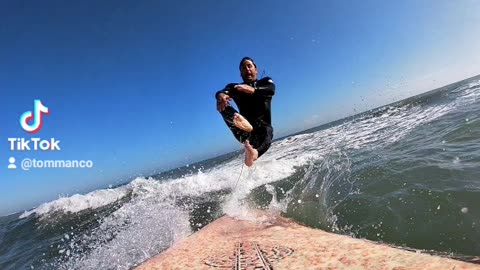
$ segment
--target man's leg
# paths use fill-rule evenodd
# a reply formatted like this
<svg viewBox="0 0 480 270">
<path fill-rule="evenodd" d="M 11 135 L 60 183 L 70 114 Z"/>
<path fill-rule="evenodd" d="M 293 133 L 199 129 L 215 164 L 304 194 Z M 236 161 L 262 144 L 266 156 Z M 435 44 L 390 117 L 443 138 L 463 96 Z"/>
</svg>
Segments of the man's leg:
<svg viewBox="0 0 480 270">
<path fill-rule="evenodd" d="M 249 142 L 247 139 L 244 144 L 245 146 L 245 165 L 249 167 L 253 165 L 254 161 L 256 161 L 258 158 L 258 153 L 257 149 L 253 148 L 253 147 Z"/>
<path fill-rule="evenodd" d="M 231 106 L 227 106 L 225 110 L 221 112 L 221 114 L 225 122 L 228 127 L 232 132 L 235 137 L 239 142 L 244 143 L 246 139 L 248 139 L 253 128 L 247 120 L 242 116 Z"/>
<path fill-rule="evenodd" d="M 245 142 L 245 154 L 246 152 L 245 161 L 245 165 L 249 166 L 253 165 L 253 162 L 261 156 L 268 150 L 271 145 L 271 143 L 273 136 L 273 131 L 272 127 L 268 126 L 262 126 L 255 129 L 252 133 L 250 140 Z"/>
</svg>

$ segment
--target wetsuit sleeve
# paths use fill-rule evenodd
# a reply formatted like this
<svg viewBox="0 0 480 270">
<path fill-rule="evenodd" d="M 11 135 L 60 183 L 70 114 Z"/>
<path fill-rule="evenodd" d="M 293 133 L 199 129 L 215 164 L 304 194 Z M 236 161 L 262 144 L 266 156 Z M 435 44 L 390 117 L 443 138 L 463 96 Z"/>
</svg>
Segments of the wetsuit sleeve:
<svg viewBox="0 0 480 270">
<path fill-rule="evenodd" d="M 274 95 L 275 93 L 275 85 L 273 81 L 270 77 L 265 77 L 258 81 L 255 87 L 254 88 L 255 90 L 254 94 L 270 97 Z"/>
<path fill-rule="evenodd" d="M 233 95 L 235 95 L 234 86 L 237 84 L 233 83 L 231 83 L 224 87 L 226 88 L 216 92 L 215 96 L 216 100 L 218 96 L 221 92 L 222 93 L 226 94 L 233 98 Z"/>
</svg>

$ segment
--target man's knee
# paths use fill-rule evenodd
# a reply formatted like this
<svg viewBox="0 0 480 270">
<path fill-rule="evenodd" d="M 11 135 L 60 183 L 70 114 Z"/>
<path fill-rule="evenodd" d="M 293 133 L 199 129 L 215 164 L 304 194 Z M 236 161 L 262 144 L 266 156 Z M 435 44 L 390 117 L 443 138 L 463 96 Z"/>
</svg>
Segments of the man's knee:
<svg viewBox="0 0 480 270">
<path fill-rule="evenodd" d="M 273 137 L 273 130 L 274 129 L 269 126 L 265 126 L 260 129 L 257 128 L 257 132 L 254 137 L 254 140 L 252 140 L 251 139 L 252 145 L 258 152 L 258 158 L 262 155 L 270 148 Z M 255 134 L 255 130 L 254 128 L 254 132 Z"/>
</svg>

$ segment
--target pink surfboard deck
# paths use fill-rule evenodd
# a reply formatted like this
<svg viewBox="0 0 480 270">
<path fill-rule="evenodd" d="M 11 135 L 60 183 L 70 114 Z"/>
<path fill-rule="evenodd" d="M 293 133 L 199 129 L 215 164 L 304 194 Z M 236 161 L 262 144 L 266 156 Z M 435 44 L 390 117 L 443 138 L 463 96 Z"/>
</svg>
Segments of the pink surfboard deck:
<svg viewBox="0 0 480 270">
<path fill-rule="evenodd" d="M 416 269 L 456 269 L 480 269 L 480 265 L 473 264 L 417 252 L 408 251 L 363 239 L 357 239 L 347 236 L 330 233 L 317 229 L 313 229 L 300 225 L 289 219 L 273 214 L 262 211 L 257 211 L 254 218 L 247 220 L 241 220 L 227 216 L 221 217 L 185 239 L 175 244 L 165 251 L 140 265 L 136 270 L 157 269 L 203 269 L 207 270 L 226 269 L 244 270 L 249 269 L 263 270 L 280 269 L 291 270 L 324 269 L 389 269 L 393 270 Z"/>
</svg>

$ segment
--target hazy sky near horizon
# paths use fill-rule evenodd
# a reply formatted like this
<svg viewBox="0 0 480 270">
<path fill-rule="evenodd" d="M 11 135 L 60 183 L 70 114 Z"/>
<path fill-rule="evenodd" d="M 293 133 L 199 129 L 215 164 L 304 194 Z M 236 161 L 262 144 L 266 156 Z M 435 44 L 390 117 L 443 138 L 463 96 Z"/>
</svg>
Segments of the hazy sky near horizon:
<svg viewBox="0 0 480 270">
<path fill-rule="evenodd" d="M 0 170 L 0 215 L 32 207 L 55 198 L 104 187 L 138 175 L 147 175 L 170 168 L 240 149 L 215 108 L 214 93 L 228 83 L 240 81 L 238 63 L 244 55 L 255 59 L 260 73 L 272 77 L 278 87 L 272 103 L 273 124 L 277 138 L 443 86 L 447 84 L 480 74 L 480 0 L 450 1 L 399 1 L 252 1 L 185 0 L 181 1 L 90 1 L 74 2 L 52 1 L 4 1 L 0 3 L 0 84 L 5 100 L 0 117 L 2 123 L 0 160 L 5 165 Z M 90 169 L 32 169 L 28 171 L 7 169 L 10 156 L 20 162 L 23 158 L 93 160 L 94 166 Z M 36 138 L 60 140 L 61 151 L 11 151 L 8 138 Z M 35 98 L 40 100 L 51 112 L 44 116 L 41 130 L 33 135 L 25 132 L 19 124 L 21 114 L 32 109 Z"/>
</svg>

